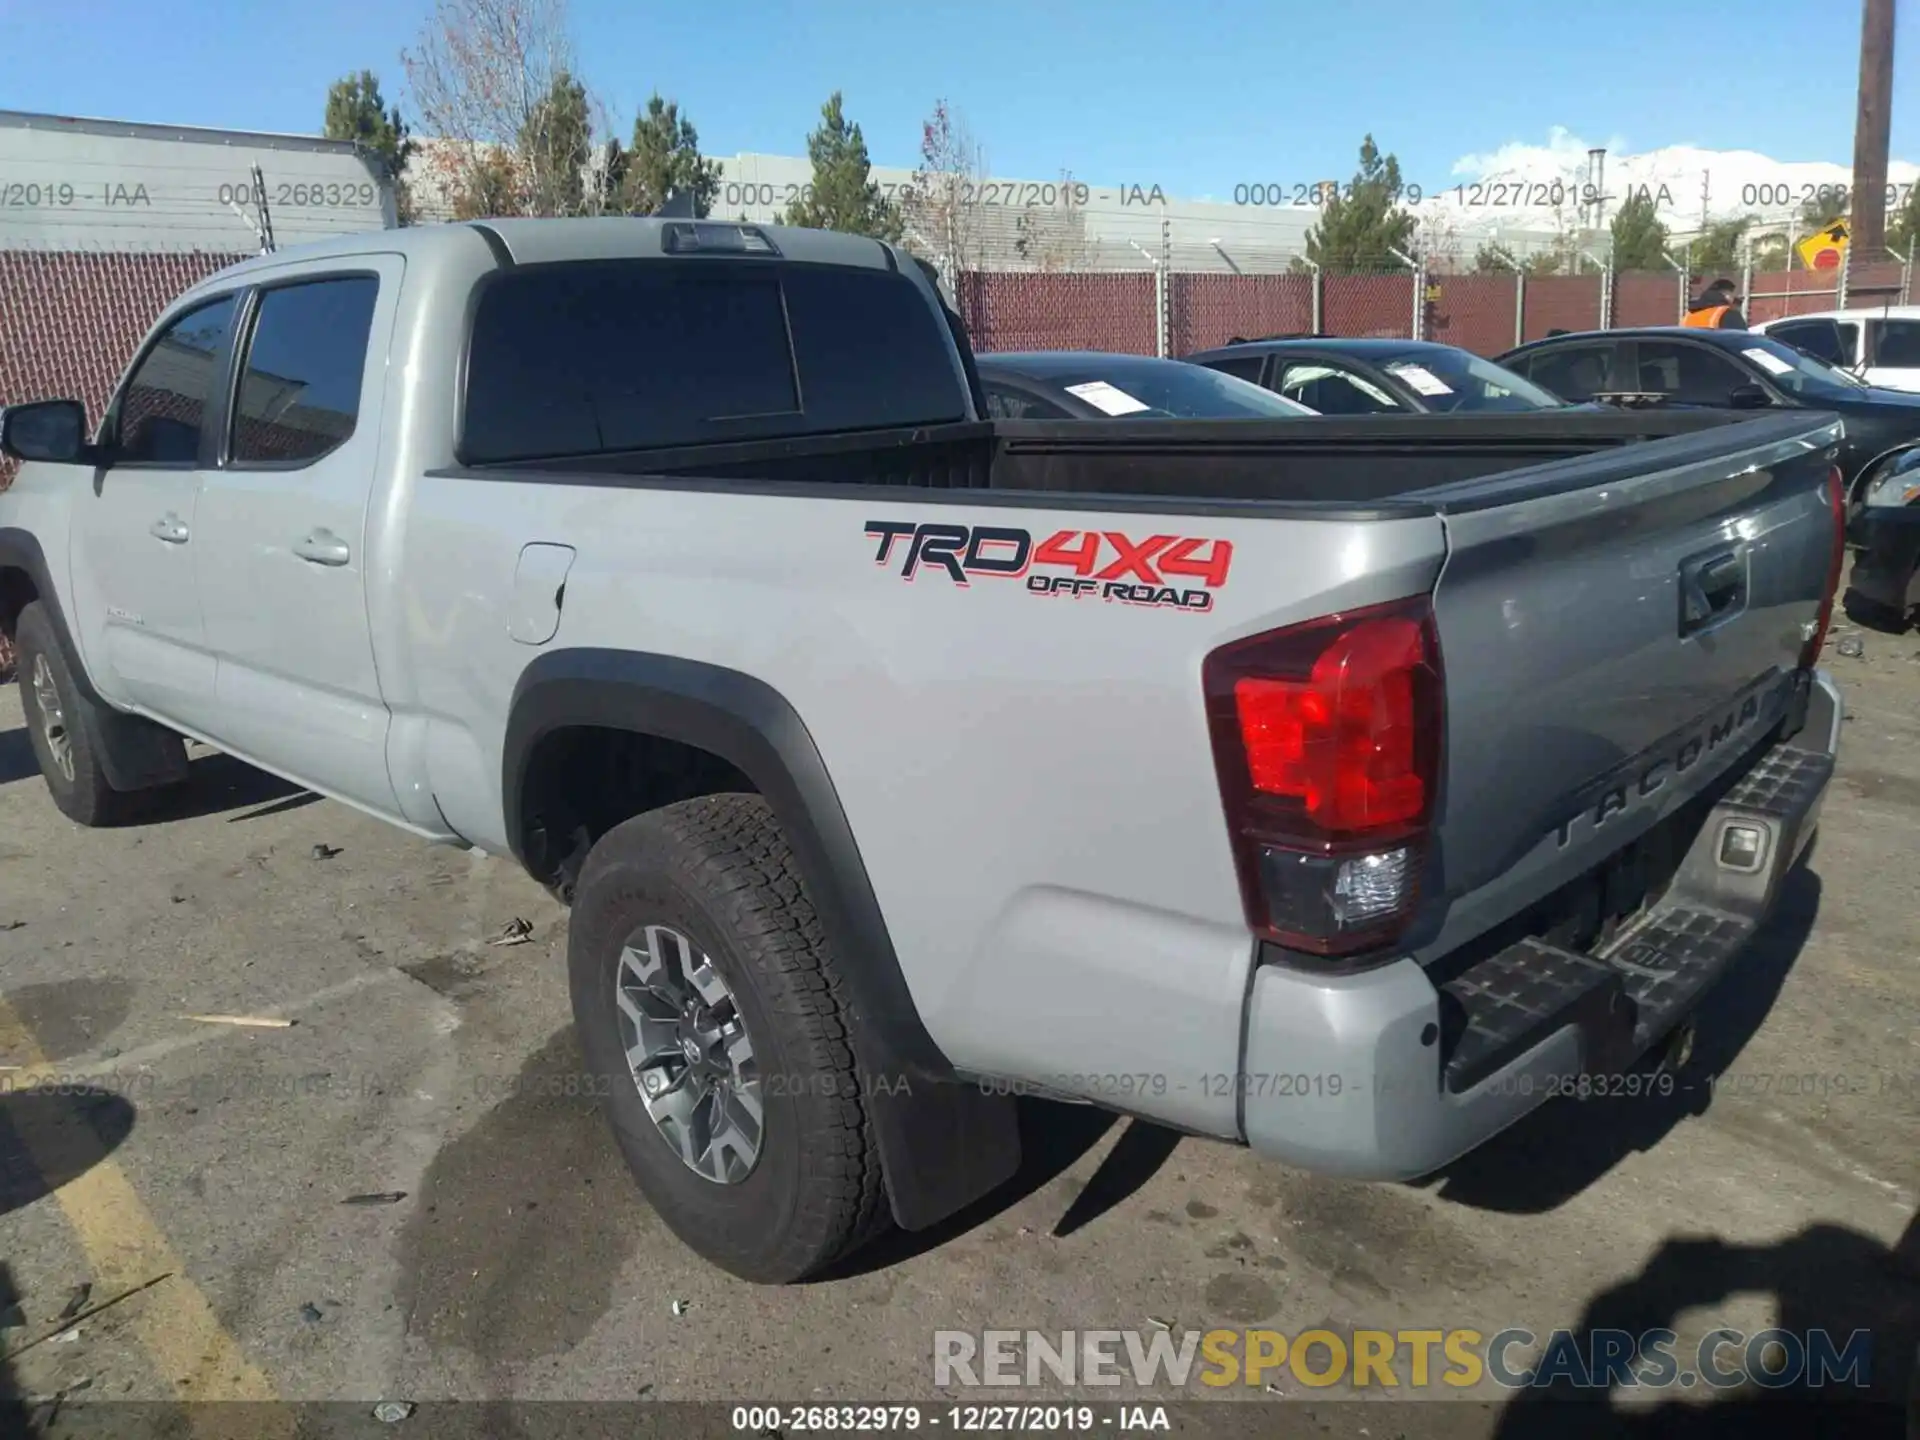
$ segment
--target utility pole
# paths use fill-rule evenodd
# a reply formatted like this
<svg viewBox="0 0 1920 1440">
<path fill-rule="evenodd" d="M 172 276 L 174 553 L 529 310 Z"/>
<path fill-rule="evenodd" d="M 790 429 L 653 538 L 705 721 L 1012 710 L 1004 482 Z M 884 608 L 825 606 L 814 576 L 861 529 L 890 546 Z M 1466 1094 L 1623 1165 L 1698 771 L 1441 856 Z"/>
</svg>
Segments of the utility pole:
<svg viewBox="0 0 1920 1440">
<path fill-rule="evenodd" d="M 1864 0 L 1855 148 L 1853 167 L 1850 254 L 1865 262 L 1879 259 L 1885 250 L 1886 192 L 1890 139 L 1890 115 L 1895 23 L 1895 0 Z"/>
</svg>

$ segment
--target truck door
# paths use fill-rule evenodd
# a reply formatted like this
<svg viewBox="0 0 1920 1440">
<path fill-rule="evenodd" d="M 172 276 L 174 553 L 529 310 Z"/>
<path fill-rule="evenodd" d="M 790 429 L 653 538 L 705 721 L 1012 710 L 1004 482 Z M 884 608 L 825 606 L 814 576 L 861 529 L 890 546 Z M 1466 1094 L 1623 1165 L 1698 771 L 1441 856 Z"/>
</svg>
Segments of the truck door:
<svg viewBox="0 0 1920 1440">
<path fill-rule="evenodd" d="M 95 683 L 107 698 L 181 723 L 214 692 L 216 663 L 209 651 L 194 579 L 194 558 L 204 543 L 197 529 L 197 494 L 217 447 L 218 411 L 237 294 L 229 294 L 189 307 L 158 330 L 134 362 L 101 430 L 109 461 L 74 498 L 71 558 L 76 629 Z"/>
<path fill-rule="evenodd" d="M 255 289 L 237 328 L 236 388 L 223 465 L 205 477 L 199 500 L 197 586 L 218 670 L 213 709 L 200 728 L 227 748 L 330 794 L 389 815 L 399 810 L 384 758 L 390 714 L 382 699 L 371 642 L 365 579 L 365 533 L 379 453 L 387 347 L 403 263 L 398 256 L 355 256 L 348 272 L 336 260 L 284 271 Z"/>
</svg>

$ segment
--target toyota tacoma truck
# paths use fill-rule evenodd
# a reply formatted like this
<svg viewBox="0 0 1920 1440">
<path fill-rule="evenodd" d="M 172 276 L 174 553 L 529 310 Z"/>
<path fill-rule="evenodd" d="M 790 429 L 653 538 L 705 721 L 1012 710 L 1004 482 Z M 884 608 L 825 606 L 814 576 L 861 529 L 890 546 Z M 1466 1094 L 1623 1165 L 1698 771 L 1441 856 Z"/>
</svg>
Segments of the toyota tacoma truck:
<svg viewBox="0 0 1920 1440">
<path fill-rule="evenodd" d="M 1310 1170 L 1387 1180 L 1424 1177 L 1512 1124 L 1568 1076 L 1642 1074 L 1669 1061 L 1703 992 L 1736 962 L 1811 839 L 1841 731 L 1841 694 L 1819 668 L 1842 552 L 1837 421 L 1814 411 L 1037 422 L 989 419 L 962 324 L 923 264 L 878 240 L 808 230 L 663 218 L 456 223 L 364 235 L 247 260 L 198 284 L 161 314 L 96 424 L 70 399 L 8 406 L 0 446 L 23 465 L 0 505 L 0 618 L 14 641 L 30 739 L 55 804 L 81 825 L 113 824 L 187 777 L 186 736 L 437 842 L 509 854 L 570 907 L 567 972 L 580 1046 L 619 1147 L 649 1201 L 692 1249 L 738 1276 L 778 1284 L 816 1273 L 889 1223 L 924 1229 L 1007 1181 L 1020 1163 L 1015 1094 L 1090 1102 Z"/>
</svg>

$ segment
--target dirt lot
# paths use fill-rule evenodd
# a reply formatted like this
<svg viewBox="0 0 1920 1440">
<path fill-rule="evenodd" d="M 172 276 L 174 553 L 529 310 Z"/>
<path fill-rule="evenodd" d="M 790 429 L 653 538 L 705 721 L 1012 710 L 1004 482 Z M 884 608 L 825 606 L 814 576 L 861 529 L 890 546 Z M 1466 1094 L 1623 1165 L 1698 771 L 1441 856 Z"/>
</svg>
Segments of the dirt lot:
<svg viewBox="0 0 1920 1440">
<path fill-rule="evenodd" d="M 1890 1253 L 1914 1221 L 1920 1169 L 1920 637 L 1865 636 L 1866 657 L 1832 657 L 1853 713 L 1821 837 L 1770 931 L 1710 1002 L 1693 1070 L 1670 1099 L 1559 1101 L 1436 1180 L 1412 1187 L 1333 1183 L 1076 1107 L 1031 1107 L 1029 1165 L 1013 1186 L 934 1235 L 893 1240 L 833 1280 L 777 1292 L 741 1284 L 695 1261 L 633 1191 L 578 1081 L 563 984 L 564 914 L 507 860 L 434 848 L 211 754 L 197 758 L 190 803 L 163 822 L 88 834 L 60 818 L 35 770 L 12 687 L 0 702 L 0 1058 L 23 1069 L 0 1074 L 0 1304 L 17 1392 L 78 1398 L 487 1399 L 933 1400 L 933 1331 L 1269 1325 L 1283 1330 L 1671 1324 L 1684 1338 L 1716 1327 L 1874 1327 L 1876 1377 L 1901 1387 L 1913 1363 L 1920 1293 Z M 1263 1432 L 1528 1434 L 1530 1410 L 1430 1402 L 1414 1420 L 1292 1389 Z M 167 1276 L 51 1339 L 76 1286 L 91 1285 L 81 1309 Z M 292 1026 L 250 1029 L 185 1018 L 201 1014 L 278 1016 Z M 532 923 L 528 944 L 489 945 L 517 917 Z M 75 1094 L 19 1083 L 52 1072 Z M 375 1192 L 404 1192 L 394 1203 L 342 1203 Z"/>
</svg>

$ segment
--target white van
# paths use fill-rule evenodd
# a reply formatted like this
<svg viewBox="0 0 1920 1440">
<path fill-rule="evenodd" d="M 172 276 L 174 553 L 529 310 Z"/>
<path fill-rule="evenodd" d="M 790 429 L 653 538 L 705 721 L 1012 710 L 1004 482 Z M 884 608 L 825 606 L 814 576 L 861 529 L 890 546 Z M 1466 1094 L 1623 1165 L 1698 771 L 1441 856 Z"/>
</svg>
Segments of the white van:
<svg viewBox="0 0 1920 1440">
<path fill-rule="evenodd" d="M 1751 329 L 1771 336 L 1859 376 L 1871 385 L 1920 393 L 1920 306 L 1902 305 L 1828 311 L 1753 324 Z"/>
</svg>

